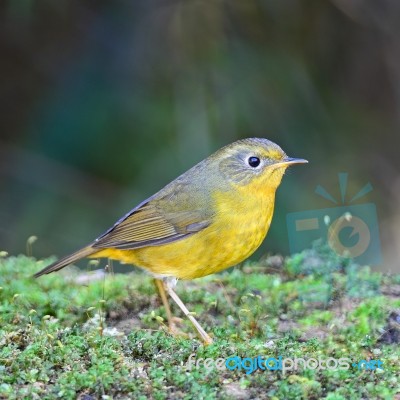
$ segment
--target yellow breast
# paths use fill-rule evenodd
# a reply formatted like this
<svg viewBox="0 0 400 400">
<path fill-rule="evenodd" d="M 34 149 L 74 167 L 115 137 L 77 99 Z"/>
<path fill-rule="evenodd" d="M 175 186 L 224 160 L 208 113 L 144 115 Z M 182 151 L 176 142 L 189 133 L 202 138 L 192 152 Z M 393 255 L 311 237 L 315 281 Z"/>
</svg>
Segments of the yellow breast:
<svg viewBox="0 0 400 400">
<path fill-rule="evenodd" d="M 275 190 L 257 187 L 250 191 L 248 186 L 231 191 L 216 193 L 214 198 L 215 214 L 212 224 L 203 230 L 176 242 L 163 245 L 130 250 L 106 249 L 95 255 L 99 257 L 107 257 L 136 265 L 158 275 L 172 276 L 182 279 L 192 279 L 212 274 L 239 263 L 249 256 L 259 247 L 266 235 L 273 215 Z"/>
</svg>

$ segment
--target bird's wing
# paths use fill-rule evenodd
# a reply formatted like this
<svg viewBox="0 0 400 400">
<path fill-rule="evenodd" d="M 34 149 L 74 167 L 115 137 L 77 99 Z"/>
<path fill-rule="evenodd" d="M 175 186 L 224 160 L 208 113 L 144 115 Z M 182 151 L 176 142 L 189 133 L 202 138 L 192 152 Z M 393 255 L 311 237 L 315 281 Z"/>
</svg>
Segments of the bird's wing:
<svg viewBox="0 0 400 400">
<path fill-rule="evenodd" d="M 134 249 L 149 246 L 155 246 L 176 241 L 193 234 L 209 226 L 211 222 L 210 216 L 207 216 L 201 206 L 196 208 L 185 206 L 186 210 L 177 211 L 173 210 L 173 198 L 165 199 L 161 201 L 155 201 L 151 199 L 142 203 L 120 220 L 110 229 L 93 243 L 93 248 L 99 248 Z"/>
</svg>

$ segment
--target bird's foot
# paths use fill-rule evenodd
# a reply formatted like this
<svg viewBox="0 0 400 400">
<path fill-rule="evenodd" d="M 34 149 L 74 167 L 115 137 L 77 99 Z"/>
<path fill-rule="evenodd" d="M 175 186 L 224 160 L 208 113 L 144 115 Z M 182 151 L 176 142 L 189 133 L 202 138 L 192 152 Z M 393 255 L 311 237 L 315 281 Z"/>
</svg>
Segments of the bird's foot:
<svg viewBox="0 0 400 400">
<path fill-rule="evenodd" d="M 187 338 L 189 337 L 189 335 L 181 330 L 181 329 L 177 326 L 182 324 L 183 319 L 181 318 L 176 317 L 172 317 L 168 325 L 168 332 L 172 335 L 176 337 L 180 337 Z"/>
</svg>

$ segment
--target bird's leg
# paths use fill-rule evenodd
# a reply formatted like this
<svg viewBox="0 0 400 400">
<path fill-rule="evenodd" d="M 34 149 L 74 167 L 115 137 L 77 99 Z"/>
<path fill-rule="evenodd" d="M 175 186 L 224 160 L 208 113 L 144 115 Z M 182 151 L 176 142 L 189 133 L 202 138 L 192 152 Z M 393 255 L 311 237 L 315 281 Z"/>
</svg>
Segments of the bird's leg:
<svg viewBox="0 0 400 400">
<path fill-rule="evenodd" d="M 168 293 L 175 302 L 192 323 L 198 332 L 202 339 L 206 345 L 210 344 L 213 342 L 212 338 L 208 335 L 189 311 L 177 294 L 175 292 L 172 287 L 176 285 L 176 280 L 175 278 L 173 282 L 169 281 L 165 281 L 165 287 Z"/>
<path fill-rule="evenodd" d="M 164 283 L 161 279 L 154 278 L 154 283 L 158 290 L 165 310 L 168 322 L 170 332 L 174 334 L 178 334 L 180 333 L 178 329 L 175 324 L 175 320 L 180 320 L 179 318 L 173 317 L 167 297 L 165 289 Z"/>
</svg>

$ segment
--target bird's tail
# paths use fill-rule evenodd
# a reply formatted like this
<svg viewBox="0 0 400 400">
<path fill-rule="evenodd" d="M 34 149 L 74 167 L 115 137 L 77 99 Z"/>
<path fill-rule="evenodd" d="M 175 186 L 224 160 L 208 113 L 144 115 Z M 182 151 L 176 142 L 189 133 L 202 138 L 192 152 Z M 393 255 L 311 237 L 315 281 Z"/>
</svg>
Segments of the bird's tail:
<svg viewBox="0 0 400 400">
<path fill-rule="evenodd" d="M 69 255 L 64 257 L 41 270 L 34 275 L 35 279 L 45 274 L 48 274 L 61 269 L 81 259 L 89 256 L 99 251 L 98 250 L 89 245 L 89 246 L 83 248 Z"/>
</svg>

